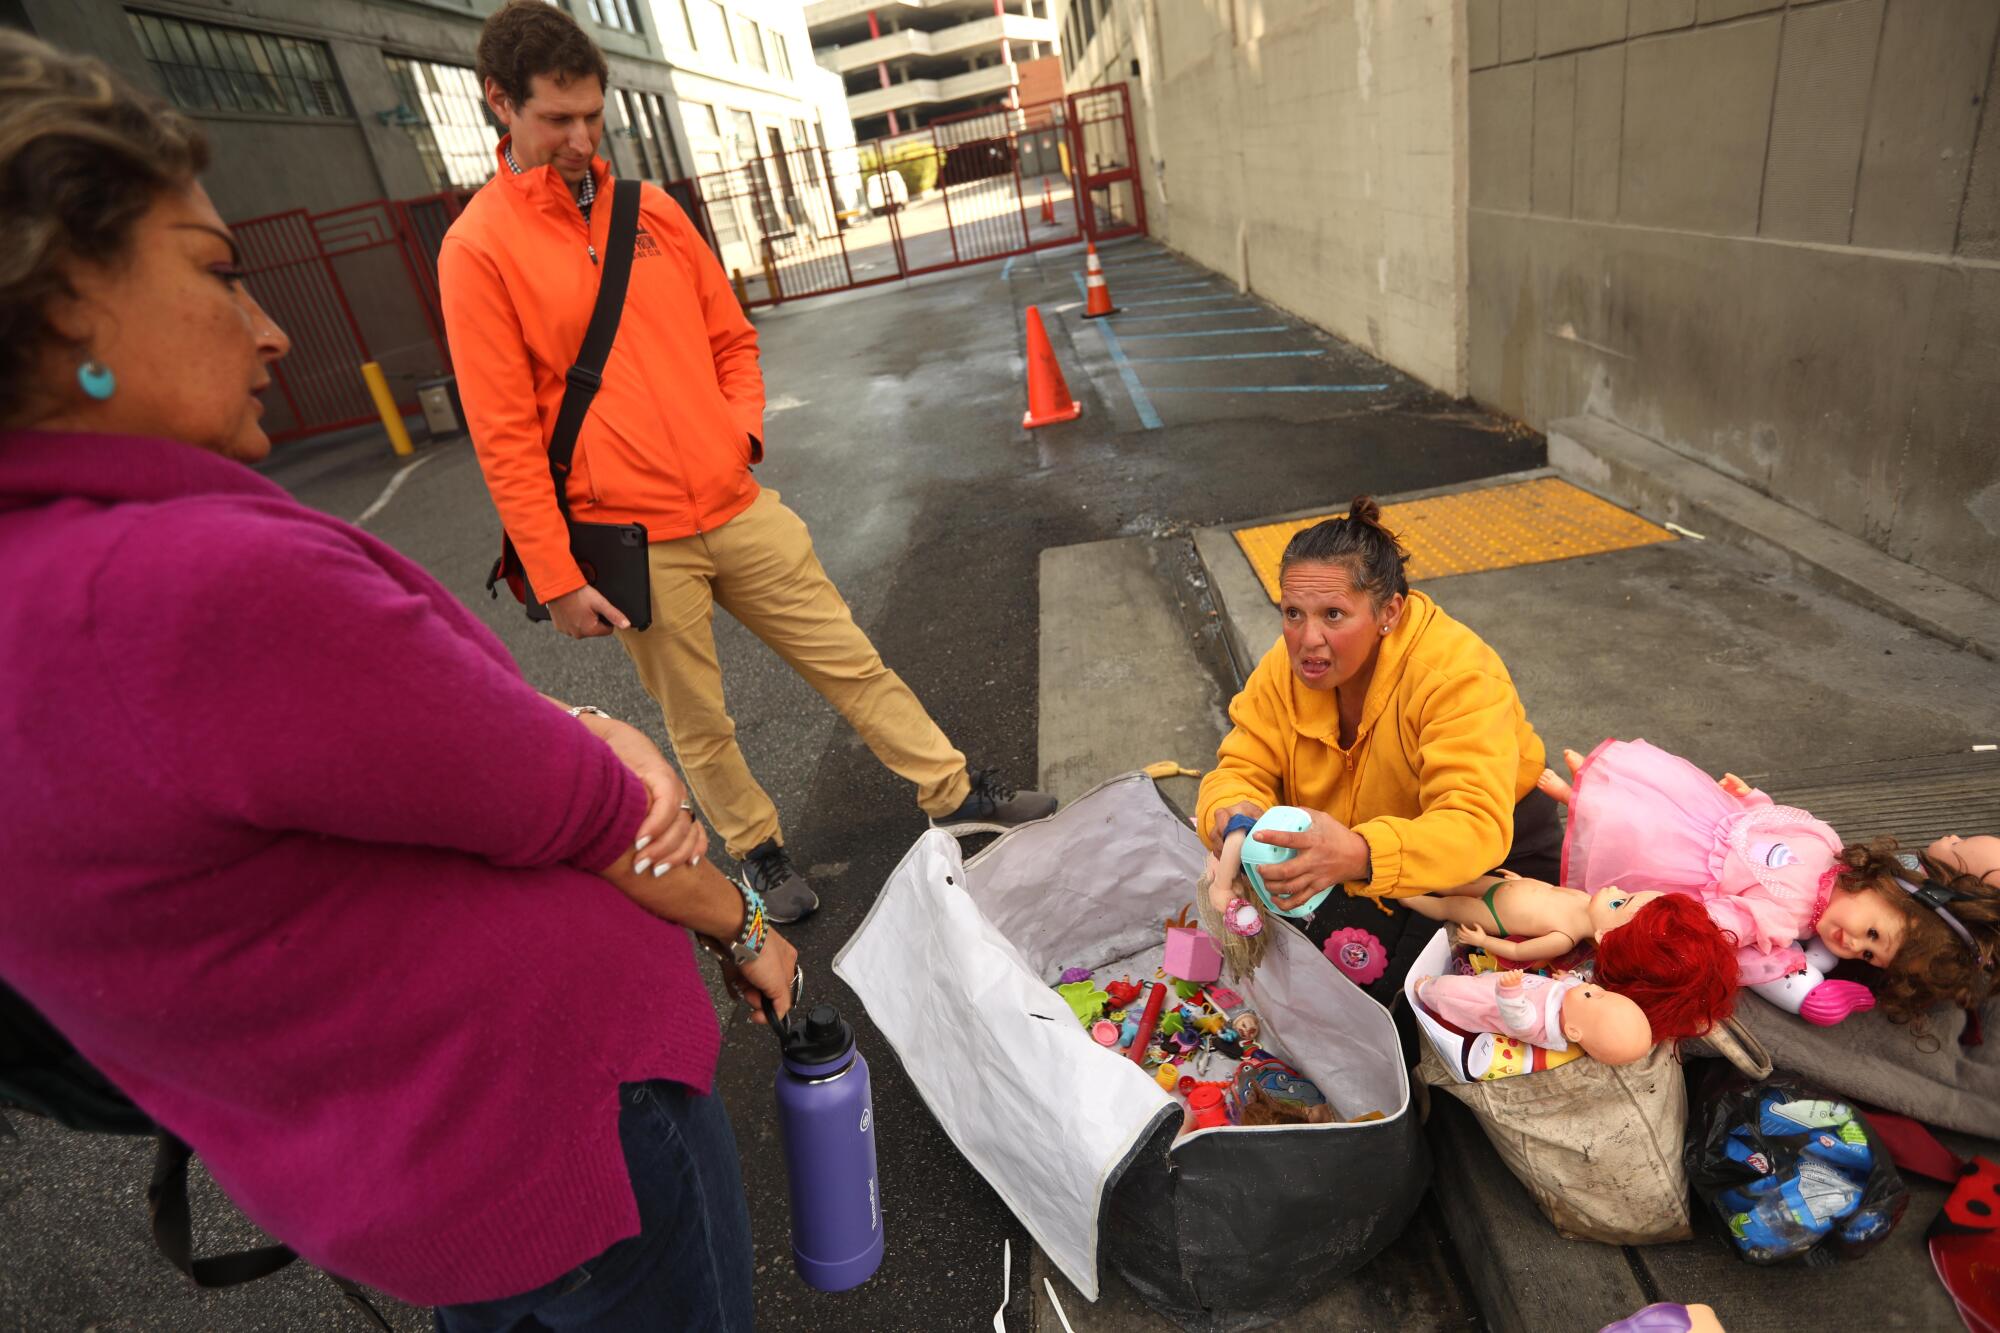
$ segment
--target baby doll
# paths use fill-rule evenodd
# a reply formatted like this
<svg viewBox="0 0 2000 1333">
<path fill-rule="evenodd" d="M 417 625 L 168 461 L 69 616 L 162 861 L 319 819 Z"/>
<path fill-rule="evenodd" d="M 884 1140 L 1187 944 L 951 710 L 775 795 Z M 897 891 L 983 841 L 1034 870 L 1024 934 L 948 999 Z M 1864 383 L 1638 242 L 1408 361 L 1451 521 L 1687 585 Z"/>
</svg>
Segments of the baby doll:
<svg viewBox="0 0 2000 1333">
<path fill-rule="evenodd" d="M 1662 896 L 1659 892 L 1627 893 L 1612 885 L 1590 895 L 1501 871 L 1454 890 L 1392 900 L 1431 919 L 1458 923 L 1458 943 L 1486 950 L 1497 957 L 1518 962 L 1544 962 L 1555 959 L 1621 925 Z"/>
<path fill-rule="evenodd" d="M 1427 977 L 1415 988 L 1419 999 L 1441 1019 L 1467 1032 L 1504 1032 L 1544 1049 L 1562 1051 L 1572 1043 L 1594 1058 L 1608 1065 L 1627 1065 L 1643 1057 L 1655 1044 L 1647 1017 L 1634 1000 L 1577 978 L 1556 979 L 1512 971 L 1468 976 Z"/>
<path fill-rule="evenodd" d="M 1936 927 L 1934 939 L 1950 935 L 1949 908 L 1879 870 L 1868 874 L 1829 826 L 1801 810 L 1779 806 L 1731 774 L 1718 783 L 1693 765 L 1644 742 L 1605 741 L 1586 759 L 1566 750 L 1574 785 L 1545 772 L 1541 787 L 1570 806 L 1562 869 L 1563 883 L 1589 891 L 1614 883 L 1629 891 L 1662 890 L 1697 898 L 1717 925 L 1736 938 L 1742 983 L 1776 1005 L 1825 1026 L 1876 1003 L 1866 986 L 1823 978 L 1838 959 L 1857 959 L 1888 970 L 1903 1012 L 1918 1012 L 1950 994 L 1921 980 L 1920 968 L 1936 951 L 1902 959 L 1898 947 L 1912 920 Z M 1992 973 L 1993 943 L 1981 944 L 1968 926 L 1957 942 L 1965 964 Z M 1962 866 L 1970 885 L 1951 889 L 1983 904 L 1995 890 L 1977 878 L 1978 866 Z M 1982 839 L 1961 840 L 1974 857 L 1989 854 Z M 1966 913 L 1983 920 L 1985 909 L 1973 904 Z M 1944 853 L 1946 839 L 1930 850 Z"/>
</svg>

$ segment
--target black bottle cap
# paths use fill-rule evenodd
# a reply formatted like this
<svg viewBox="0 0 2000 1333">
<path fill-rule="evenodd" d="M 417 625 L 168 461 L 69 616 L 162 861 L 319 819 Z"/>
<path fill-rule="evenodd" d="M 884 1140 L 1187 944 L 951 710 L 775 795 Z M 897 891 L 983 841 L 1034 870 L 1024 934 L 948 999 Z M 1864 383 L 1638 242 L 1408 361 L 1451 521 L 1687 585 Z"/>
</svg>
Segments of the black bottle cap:
<svg viewBox="0 0 2000 1333">
<path fill-rule="evenodd" d="M 796 1063 L 811 1065 L 830 1064 L 841 1060 L 854 1048 L 853 1030 L 832 1005 L 822 1003 L 803 1009 L 795 1009 L 785 1020 L 786 1030 L 783 1045 L 785 1058 Z"/>
</svg>

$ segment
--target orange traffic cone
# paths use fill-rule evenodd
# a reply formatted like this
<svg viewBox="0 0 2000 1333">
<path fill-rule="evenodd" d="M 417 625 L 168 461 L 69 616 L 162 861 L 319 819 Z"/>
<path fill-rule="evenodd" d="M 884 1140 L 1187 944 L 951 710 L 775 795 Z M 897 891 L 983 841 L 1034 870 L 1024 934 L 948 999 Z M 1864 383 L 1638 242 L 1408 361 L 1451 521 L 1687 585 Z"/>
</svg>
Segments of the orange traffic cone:
<svg viewBox="0 0 2000 1333">
<path fill-rule="evenodd" d="M 1094 243 L 1087 242 L 1087 301 L 1086 318 L 1104 317 L 1117 313 L 1111 299 Z"/>
<path fill-rule="evenodd" d="M 1041 221 L 1046 225 L 1052 225 L 1056 222 L 1056 218 L 1049 183 L 1046 177 L 1044 177 L 1044 197 L 1041 210 Z"/>
<path fill-rule="evenodd" d="M 1082 408 L 1071 396 L 1046 333 L 1037 306 L 1028 306 L 1026 314 L 1026 330 L 1029 408 L 1023 419 L 1023 428 L 1032 428 L 1078 418 Z"/>
</svg>

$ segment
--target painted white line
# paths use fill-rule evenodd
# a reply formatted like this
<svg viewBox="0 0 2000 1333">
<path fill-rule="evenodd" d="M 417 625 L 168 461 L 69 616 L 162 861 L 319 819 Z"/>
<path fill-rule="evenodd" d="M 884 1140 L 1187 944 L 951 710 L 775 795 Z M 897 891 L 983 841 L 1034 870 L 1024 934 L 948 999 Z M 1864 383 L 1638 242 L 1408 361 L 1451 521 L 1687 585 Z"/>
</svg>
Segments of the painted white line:
<svg viewBox="0 0 2000 1333">
<path fill-rule="evenodd" d="M 363 526 L 384 508 L 414 471 L 438 455 L 425 454 L 407 464 L 395 473 L 378 496 L 354 521 L 357 527 Z"/>
<path fill-rule="evenodd" d="M 1700 541 L 1707 540 L 1706 536 L 1673 522 L 1666 522 L 1662 525 L 1667 529 L 1689 539 Z"/>
</svg>

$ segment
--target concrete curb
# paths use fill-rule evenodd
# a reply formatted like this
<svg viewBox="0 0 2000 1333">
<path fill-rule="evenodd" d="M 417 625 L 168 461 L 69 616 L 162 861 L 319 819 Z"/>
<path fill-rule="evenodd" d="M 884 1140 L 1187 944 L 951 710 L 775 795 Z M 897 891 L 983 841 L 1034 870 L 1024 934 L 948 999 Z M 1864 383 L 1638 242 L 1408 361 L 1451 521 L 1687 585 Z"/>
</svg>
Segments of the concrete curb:
<svg viewBox="0 0 2000 1333">
<path fill-rule="evenodd" d="M 1991 660 L 2000 660 L 2000 603 L 1893 557 L 1859 539 L 1808 516 L 1630 430 L 1596 418 L 1574 417 L 1552 422 L 1547 431 L 1549 464 L 1567 480 L 1655 521 L 1675 523 L 1711 539 L 1722 539 L 1782 568 L 1807 583 Z"/>
</svg>

